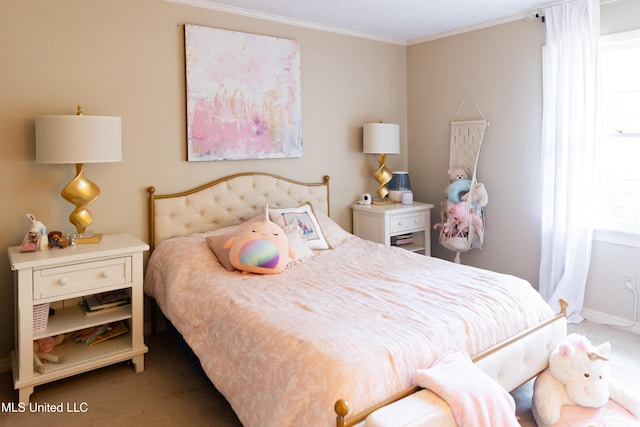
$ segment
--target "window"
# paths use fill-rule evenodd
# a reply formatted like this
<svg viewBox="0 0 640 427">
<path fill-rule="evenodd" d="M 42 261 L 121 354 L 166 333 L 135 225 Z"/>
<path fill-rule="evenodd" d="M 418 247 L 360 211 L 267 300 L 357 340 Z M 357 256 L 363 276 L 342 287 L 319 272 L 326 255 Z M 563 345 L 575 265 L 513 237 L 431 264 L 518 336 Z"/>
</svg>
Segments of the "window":
<svg viewBox="0 0 640 427">
<path fill-rule="evenodd" d="M 635 31 L 601 37 L 600 68 L 601 87 L 600 132 L 596 155 L 598 184 L 596 196 L 597 221 L 596 229 L 640 233 L 640 31 Z"/>
</svg>

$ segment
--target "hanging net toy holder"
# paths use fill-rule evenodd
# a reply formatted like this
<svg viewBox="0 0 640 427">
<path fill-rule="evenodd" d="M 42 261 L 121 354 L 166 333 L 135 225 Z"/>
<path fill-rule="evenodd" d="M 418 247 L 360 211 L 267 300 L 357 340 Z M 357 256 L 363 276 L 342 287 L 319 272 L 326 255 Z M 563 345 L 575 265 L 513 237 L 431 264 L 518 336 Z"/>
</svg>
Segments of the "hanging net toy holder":
<svg viewBox="0 0 640 427">
<path fill-rule="evenodd" d="M 441 205 L 441 222 L 434 225 L 434 229 L 439 229 L 439 241 L 442 246 L 449 250 L 456 252 L 454 261 L 460 264 L 460 253 L 473 249 L 478 249 L 482 247 L 484 238 L 485 217 L 484 212 L 489 199 L 484 184 L 477 182 L 477 168 L 480 151 L 486 129 L 489 125 L 478 105 L 468 92 L 459 107 L 451 123 L 451 128 L 449 174 L 449 184 L 445 190 L 446 198 Z M 456 121 L 460 111 L 467 99 L 471 99 L 482 119 L 470 121 Z"/>
</svg>

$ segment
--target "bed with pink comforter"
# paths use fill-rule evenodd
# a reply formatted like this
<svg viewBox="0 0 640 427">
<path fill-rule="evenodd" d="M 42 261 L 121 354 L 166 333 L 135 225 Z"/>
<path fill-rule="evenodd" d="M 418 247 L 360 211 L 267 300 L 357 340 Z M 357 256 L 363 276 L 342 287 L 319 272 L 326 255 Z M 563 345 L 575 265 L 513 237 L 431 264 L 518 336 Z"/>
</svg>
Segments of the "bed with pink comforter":
<svg viewBox="0 0 640 427">
<path fill-rule="evenodd" d="M 214 385 L 227 399 L 245 427 L 323 426 L 336 425 L 331 412 L 336 399 L 347 399 L 353 412 L 357 412 L 415 384 L 413 377 L 417 369 L 429 367 L 438 356 L 450 350 L 460 350 L 472 356 L 552 316 L 552 311 L 530 284 L 518 278 L 461 265 L 366 241 L 348 234 L 323 213 L 317 212 L 318 218 L 332 249 L 315 252 L 313 257 L 291 265 L 278 275 L 256 275 L 227 271 L 217 260 L 204 239 L 211 233 L 199 233 L 163 240 L 151 254 L 145 279 L 145 292 L 152 297 L 198 357 L 204 370 Z"/>
</svg>

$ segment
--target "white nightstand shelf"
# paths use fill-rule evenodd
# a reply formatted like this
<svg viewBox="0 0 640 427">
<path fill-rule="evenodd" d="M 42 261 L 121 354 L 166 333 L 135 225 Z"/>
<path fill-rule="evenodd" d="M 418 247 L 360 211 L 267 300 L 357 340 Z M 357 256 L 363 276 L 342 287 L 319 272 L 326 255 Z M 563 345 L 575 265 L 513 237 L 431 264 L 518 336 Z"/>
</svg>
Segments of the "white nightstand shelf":
<svg viewBox="0 0 640 427">
<path fill-rule="evenodd" d="M 33 333 L 33 340 L 41 338 L 72 332 L 76 330 L 132 318 L 132 308 L 130 304 L 118 307 L 114 310 L 90 316 L 85 315 L 78 303 L 74 300 L 70 300 L 71 302 L 62 306 L 51 305 L 55 308 L 55 315 L 49 317 L 47 328 Z M 56 350 L 61 347 L 56 347 Z"/>
<path fill-rule="evenodd" d="M 137 356 L 142 357 L 148 351 L 146 347 L 133 351 L 131 332 L 95 345 L 89 346 L 83 343 L 67 342 L 55 347 L 54 354 L 60 358 L 60 363 L 44 363 L 44 373 L 34 372 L 31 377 L 15 381 L 17 364 L 18 362 L 16 353 L 12 351 L 12 359 L 14 379 L 14 387 L 19 390 L 20 401 L 25 403 L 29 402 L 29 397 L 35 386 L 43 384 L 116 363 L 131 359 L 134 363 L 136 372 L 141 372 L 144 368 L 143 361 L 136 362 Z"/>
<path fill-rule="evenodd" d="M 143 282 L 142 253 L 150 248 L 147 244 L 128 234 L 105 235 L 100 243 L 90 244 L 39 252 L 21 253 L 16 246 L 8 249 L 11 268 L 15 273 L 15 288 L 16 312 L 15 316 L 16 336 L 15 351 L 11 353 L 14 386 L 19 392 L 19 401 L 26 404 L 35 386 L 101 367 L 127 360 L 132 360 L 136 373 L 144 370 L 144 354 L 149 350 L 144 343 L 143 330 Z M 125 334 L 94 345 L 75 342 L 68 338 L 51 352 L 60 358 L 59 363 L 44 363 L 42 373 L 34 368 L 33 341 L 40 338 L 65 334 L 93 326 L 114 322 L 121 320 L 127 323 L 129 331 Z M 125 289 L 130 297 L 130 304 L 87 317 L 78 305 L 83 296 L 117 289 Z M 33 331 L 33 318 L 34 306 L 49 302 L 56 314 L 49 316 L 46 329 Z"/>
<path fill-rule="evenodd" d="M 363 205 L 357 204 L 352 206 L 353 212 L 353 234 L 363 238 L 390 246 L 395 237 L 406 235 L 411 235 L 412 243 L 398 246 L 411 251 L 420 253 L 430 256 L 431 252 L 430 237 L 430 211 L 435 205 L 425 203 L 415 202 L 410 205 L 404 205 L 399 203 L 387 205 Z"/>
</svg>

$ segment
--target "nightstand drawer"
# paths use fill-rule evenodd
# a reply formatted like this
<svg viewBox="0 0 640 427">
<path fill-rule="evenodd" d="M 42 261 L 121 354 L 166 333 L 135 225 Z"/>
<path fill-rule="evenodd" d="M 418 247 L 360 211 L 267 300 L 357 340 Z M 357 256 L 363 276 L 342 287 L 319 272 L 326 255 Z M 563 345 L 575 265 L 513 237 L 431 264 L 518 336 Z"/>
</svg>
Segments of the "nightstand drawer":
<svg viewBox="0 0 640 427">
<path fill-rule="evenodd" d="M 34 300 L 67 295 L 79 292 L 90 293 L 94 289 L 131 282 L 131 257 L 122 257 L 111 259 L 70 265 L 33 271 L 33 296 Z"/>
<path fill-rule="evenodd" d="M 390 233 L 393 234 L 406 231 L 413 230 L 417 228 L 423 228 L 427 225 L 425 223 L 426 221 L 424 212 L 420 212 L 416 213 L 399 215 L 393 215 L 389 217 L 390 223 Z"/>
<path fill-rule="evenodd" d="M 404 249 L 429 256 L 431 255 L 430 240 L 430 210 L 435 206 L 425 203 L 415 202 L 410 205 L 395 204 L 381 205 L 352 205 L 353 221 L 353 232 L 356 236 L 389 246 L 396 245 Z M 393 237 L 405 234 L 411 234 L 406 239 L 402 239 L 400 245 Z"/>
</svg>

